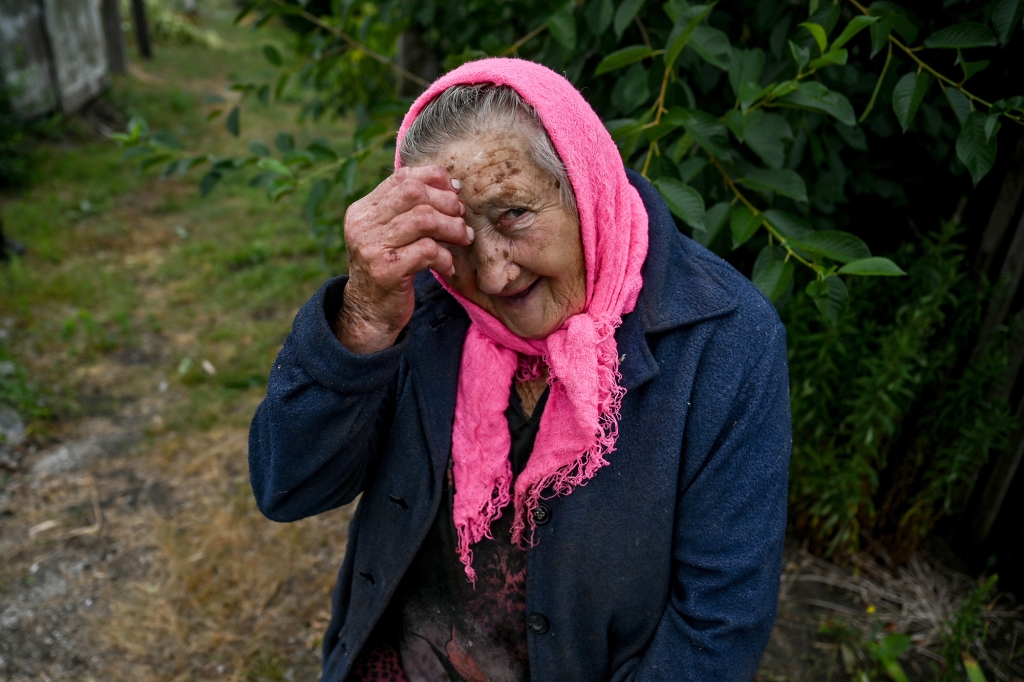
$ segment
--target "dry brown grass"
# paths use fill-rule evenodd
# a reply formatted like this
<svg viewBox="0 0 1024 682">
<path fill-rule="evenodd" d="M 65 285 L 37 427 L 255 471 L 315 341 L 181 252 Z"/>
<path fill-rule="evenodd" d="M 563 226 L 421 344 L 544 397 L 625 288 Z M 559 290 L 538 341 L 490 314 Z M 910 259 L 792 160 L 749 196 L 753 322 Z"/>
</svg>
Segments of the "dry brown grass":
<svg viewBox="0 0 1024 682">
<path fill-rule="evenodd" d="M 295 524 L 274 524 L 263 518 L 255 507 L 244 473 L 247 434 L 239 430 L 217 430 L 202 434 L 170 437 L 158 445 L 162 479 L 169 483 L 174 501 L 173 513 L 162 516 L 152 510 L 135 541 L 153 547 L 152 572 L 131 583 L 115 601 L 101 631 L 111 645 L 134 666 L 140 679 L 181 680 L 207 675 L 239 680 L 276 677 L 275 668 L 299 666 L 315 670 L 334 575 L 342 557 L 349 513 L 345 509 Z M 273 650 L 277 662 L 260 655 Z"/>
</svg>

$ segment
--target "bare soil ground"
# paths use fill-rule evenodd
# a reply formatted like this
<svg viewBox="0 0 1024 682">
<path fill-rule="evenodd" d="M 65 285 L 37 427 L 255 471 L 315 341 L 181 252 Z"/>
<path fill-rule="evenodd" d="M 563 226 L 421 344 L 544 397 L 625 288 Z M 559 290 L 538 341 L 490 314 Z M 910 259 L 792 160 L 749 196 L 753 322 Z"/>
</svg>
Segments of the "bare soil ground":
<svg viewBox="0 0 1024 682">
<path fill-rule="evenodd" d="M 25 442 L 5 450 L 0 472 L 0 680 L 314 680 L 319 674 L 319 643 L 328 618 L 330 589 L 343 554 L 350 508 L 294 524 L 276 525 L 259 516 L 248 485 L 247 422 L 263 394 L 266 373 L 297 309 L 329 274 L 294 204 L 272 204 L 239 181 L 225 181 L 212 200 L 199 201 L 193 178 L 159 181 L 120 162 L 114 145 L 90 133 L 48 144 L 37 180 L 28 188 L 0 196 L 8 235 L 28 245 L 27 257 L 0 268 L 0 343 L 32 381 L 41 412 L 29 418 Z M 970 579 L 923 560 L 896 574 L 862 564 L 838 568 L 793 547 L 787 553 L 778 620 L 757 678 L 763 682 L 845 680 L 872 666 L 863 651 L 821 631 L 839 619 L 865 634 L 895 629 L 913 634 L 914 646 L 901 661 L 912 679 L 934 678 L 938 629 L 974 585 Z M 216 25 L 231 47 L 219 55 L 191 47 L 162 47 L 153 63 L 136 64 L 111 94 L 117 109 L 146 115 L 153 126 L 176 130 L 190 146 L 227 153 L 243 144 L 203 122 L 205 94 L 221 93 L 231 77 L 273 78 L 259 55 L 264 41 L 286 44 L 286 36 L 272 31 L 255 36 L 218 18 Z M 243 139 L 271 139 L 295 111 L 245 108 Z M 988 609 L 990 629 L 1012 658 L 1024 628 L 999 602 Z M 302 128 L 301 135 L 344 139 L 344 122 Z M 1011 659 L 1001 680 L 1015 680 Z"/>
</svg>

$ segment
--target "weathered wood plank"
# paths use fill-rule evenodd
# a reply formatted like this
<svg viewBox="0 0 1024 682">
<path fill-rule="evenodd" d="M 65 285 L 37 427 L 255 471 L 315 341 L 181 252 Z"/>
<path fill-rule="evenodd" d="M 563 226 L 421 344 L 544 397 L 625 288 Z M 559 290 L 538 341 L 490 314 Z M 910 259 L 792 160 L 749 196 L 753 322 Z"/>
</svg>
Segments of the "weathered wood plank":
<svg viewBox="0 0 1024 682">
<path fill-rule="evenodd" d="M 42 0 L 46 27 L 49 38 L 55 71 L 60 90 L 60 103 L 62 111 L 73 112 L 98 95 L 109 85 L 109 73 L 105 35 L 102 23 L 101 0 Z"/>
<path fill-rule="evenodd" d="M 11 95 L 13 109 L 20 117 L 31 118 L 45 114 L 58 108 L 59 102 L 49 54 L 48 39 L 45 28 L 41 5 L 33 0 L 0 0 L 0 72 L 3 76 L 4 83 Z"/>
</svg>

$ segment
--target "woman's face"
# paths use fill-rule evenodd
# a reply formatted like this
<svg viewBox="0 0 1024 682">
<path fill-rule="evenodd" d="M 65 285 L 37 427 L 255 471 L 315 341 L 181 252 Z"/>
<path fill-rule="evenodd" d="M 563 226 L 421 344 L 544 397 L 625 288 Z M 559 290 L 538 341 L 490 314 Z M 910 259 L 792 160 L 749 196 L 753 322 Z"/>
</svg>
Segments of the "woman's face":
<svg viewBox="0 0 1024 682">
<path fill-rule="evenodd" d="M 456 272 L 445 278 L 453 288 L 502 322 L 512 333 L 527 339 L 543 339 L 558 328 L 570 317 L 582 312 L 585 304 L 585 264 L 578 218 L 562 206 L 558 181 L 532 161 L 528 139 L 514 127 L 494 129 L 473 139 L 455 143 L 429 162 L 440 164 L 463 185 L 458 195 L 466 208 L 465 221 L 475 232 L 475 241 L 468 247 L 445 244 L 452 254 Z"/>
</svg>

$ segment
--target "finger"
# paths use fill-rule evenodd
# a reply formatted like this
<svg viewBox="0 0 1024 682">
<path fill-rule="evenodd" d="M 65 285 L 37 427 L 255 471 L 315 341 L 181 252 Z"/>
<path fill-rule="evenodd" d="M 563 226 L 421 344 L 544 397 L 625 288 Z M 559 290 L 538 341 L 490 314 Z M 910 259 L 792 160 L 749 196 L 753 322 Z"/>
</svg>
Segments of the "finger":
<svg viewBox="0 0 1024 682">
<path fill-rule="evenodd" d="M 461 188 L 461 182 L 453 177 L 443 166 L 434 164 L 411 167 L 399 170 L 406 170 L 411 178 L 420 180 L 427 185 L 443 191 L 454 191 L 457 193 Z"/>
<path fill-rule="evenodd" d="M 454 269 L 452 254 L 432 238 L 424 238 L 396 250 L 401 262 L 405 265 L 405 271 L 409 276 L 428 268 L 442 274 L 450 276 Z"/>
<path fill-rule="evenodd" d="M 397 170 L 378 186 L 386 193 L 407 180 L 415 180 L 439 190 L 457 193 L 461 188 L 461 182 L 455 179 L 440 165 L 432 164 L 428 165 L 401 168 Z"/>
<path fill-rule="evenodd" d="M 475 238 L 473 230 L 465 222 L 463 218 L 450 216 L 438 211 L 431 206 L 420 205 L 396 216 L 389 224 L 389 232 L 387 240 L 394 249 L 411 244 L 425 237 L 462 246 L 469 246 Z"/>
<path fill-rule="evenodd" d="M 425 184 L 418 179 L 410 178 L 393 187 L 382 200 L 378 207 L 378 220 L 384 224 L 400 214 L 409 211 L 420 205 L 429 206 L 442 213 L 457 217 L 463 214 L 462 205 L 455 191 L 441 190 Z"/>
</svg>

